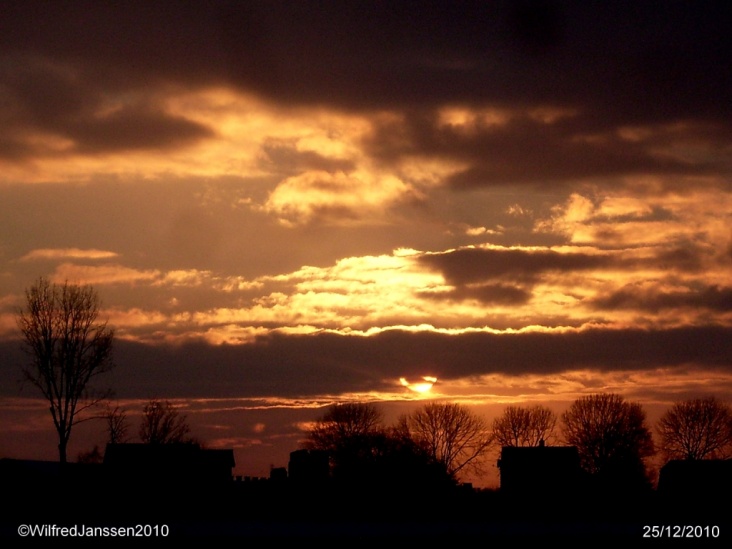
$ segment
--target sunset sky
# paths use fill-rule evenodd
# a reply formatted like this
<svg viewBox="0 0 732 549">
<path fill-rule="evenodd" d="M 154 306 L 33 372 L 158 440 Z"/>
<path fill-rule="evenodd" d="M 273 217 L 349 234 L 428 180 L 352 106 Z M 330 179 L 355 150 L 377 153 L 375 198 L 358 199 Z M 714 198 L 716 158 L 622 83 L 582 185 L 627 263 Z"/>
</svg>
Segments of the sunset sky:
<svg viewBox="0 0 732 549">
<path fill-rule="evenodd" d="M 167 398 L 183 407 L 195 435 L 211 447 L 234 448 L 238 474 L 267 476 L 270 465 L 284 466 L 309 425 L 330 403 L 354 400 L 379 402 L 389 421 L 432 398 L 461 402 L 490 421 L 508 404 L 546 404 L 561 413 L 577 396 L 607 390 L 643 403 L 652 421 L 677 399 L 712 394 L 728 400 L 732 390 L 732 5 L 727 2 L 424 1 L 239 2 L 1 2 L 0 14 L 0 457 L 54 459 L 58 456 L 50 414 L 33 387 L 19 384 L 22 361 L 14 312 L 24 304 L 24 290 L 40 276 L 95 286 L 116 337 L 115 370 L 104 379 L 131 416 L 134 437 L 142 406 L 151 397 Z M 88 421 L 71 434 L 70 457 L 105 442 L 104 425 Z M 414 391 L 416 383 L 435 383 L 428 392 Z"/>
</svg>

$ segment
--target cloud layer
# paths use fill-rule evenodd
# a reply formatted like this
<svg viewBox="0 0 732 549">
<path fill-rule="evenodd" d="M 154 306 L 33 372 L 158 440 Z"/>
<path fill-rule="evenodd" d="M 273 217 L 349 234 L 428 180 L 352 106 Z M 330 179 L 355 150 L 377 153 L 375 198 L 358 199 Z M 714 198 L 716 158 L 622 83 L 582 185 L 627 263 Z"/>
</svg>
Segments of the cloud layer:
<svg viewBox="0 0 732 549">
<path fill-rule="evenodd" d="M 560 406 L 586 391 L 616 390 L 658 407 L 684 395 L 728 391 L 732 377 L 732 270 L 732 71 L 732 11 L 725 2 L 615 2 L 603 5 L 545 0 L 537 2 L 393 2 L 128 2 L 122 4 L 5 2 L 0 25 L 0 339 L 4 380 L 12 379 L 21 362 L 15 316 L 28 286 L 39 277 L 93 285 L 102 299 L 104 316 L 116 330 L 118 367 L 111 384 L 134 411 L 148 398 L 167 394 L 192 412 L 200 429 L 219 445 L 236 445 L 241 454 L 260 461 L 274 447 L 293 446 L 323 405 L 344 399 L 374 399 L 401 411 L 427 397 L 454 399 L 495 412 L 500 402 L 544 401 Z M 1 384 L 5 421 L 29 449 L 42 428 L 41 412 L 13 382 Z M 428 393 L 416 393 L 403 384 L 425 378 L 438 378 Z"/>
</svg>

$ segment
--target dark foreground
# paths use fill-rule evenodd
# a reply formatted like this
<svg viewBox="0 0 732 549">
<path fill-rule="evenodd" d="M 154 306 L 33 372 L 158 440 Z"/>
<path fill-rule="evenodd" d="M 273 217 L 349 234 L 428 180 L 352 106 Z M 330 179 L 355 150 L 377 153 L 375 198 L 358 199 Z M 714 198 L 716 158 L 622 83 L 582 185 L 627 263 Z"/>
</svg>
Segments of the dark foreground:
<svg viewBox="0 0 732 549">
<path fill-rule="evenodd" d="M 478 491 L 470 489 L 411 490 L 368 486 L 343 488 L 270 483 L 232 483 L 216 487 L 185 486 L 178 483 L 153 485 L 130 482 L 123 485 L 101 478 L 83 482 L 30 482 L 26 479 L 5 479 L 1 537 L 36 545 L 40 542 L 57 543 L 72 538 L 76 544 L 84 540 L 100 545 L 132 536 L 137 541 L 160 543 L 210 539 L 267 540 L 282 539 L 324 542 L 393 540 L 443 542 L 474 541 L 482 543 L 513 540 L 540 541 L 573 541 L 602 546 L 615 546 L 619 543 L 728 546 L 732 537 L 732 521 L 729 499 L 718 501 L 705 498 L 703 492 L 671 496 L 651 491 L 628 494 L 572 493 L 543 493 L 512 496 L 495 491 Z M 18 532 L 26 525 L 36 530 Z"/>
</svg>

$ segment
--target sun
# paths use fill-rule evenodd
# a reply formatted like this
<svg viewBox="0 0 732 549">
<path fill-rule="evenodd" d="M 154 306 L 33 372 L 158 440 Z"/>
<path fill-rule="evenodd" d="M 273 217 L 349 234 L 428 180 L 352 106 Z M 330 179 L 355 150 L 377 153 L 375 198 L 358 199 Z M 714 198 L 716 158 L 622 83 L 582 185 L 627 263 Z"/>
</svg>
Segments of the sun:
<svg viewBox="0 0 732 549">
<path fill-rule="evenodd" d="M 408 389 L 417 393 L 423 394 L 429 392 L 434 384 L 437 382 L 437 378 L 430 376 L 422 376 L 421 381 L 414 383 L 410 383 L 406 378 L 402 377 L 399 379 L 401 385 L 408 388 Z"/>
</svg>

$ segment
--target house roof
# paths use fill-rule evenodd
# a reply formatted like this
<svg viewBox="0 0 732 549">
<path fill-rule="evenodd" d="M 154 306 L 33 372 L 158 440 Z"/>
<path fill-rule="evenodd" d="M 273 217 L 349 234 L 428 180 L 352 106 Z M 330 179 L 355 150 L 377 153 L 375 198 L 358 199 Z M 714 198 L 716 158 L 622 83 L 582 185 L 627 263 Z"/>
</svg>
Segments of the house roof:
<svg viewBox="0 0 732 549">
<path fill-rule="evenodd" d="M 148 466 L 164 466 L 185 464 L 190 465 L 213 465 L 232 468 L 235 466 L 234 454 L 232 449 L 202 449 L 199 445 L 190 443 L 152 444 L 135 443 L 124 443 L 120 444 L 108 444 L 105 451 L 104 464 L 111 466 L 128 466 L 132 464 L 144 464 Z"/>
<path fill-rule="evenodd" d="M 524 464 L 532 464 L 543 463 L 547 464 L 554 463 L 563 463 L 572 465 L 579 464 L 579 454 L 577 448 L 573 446 L 547 446 L 523 447 L 503 446 L 501 453 L 501 457 L 499 463 L 499 467 L 512 466 L 520 466 Z"/>
</svg>

